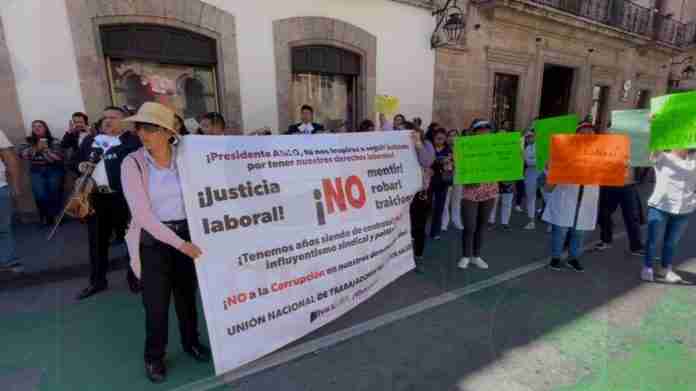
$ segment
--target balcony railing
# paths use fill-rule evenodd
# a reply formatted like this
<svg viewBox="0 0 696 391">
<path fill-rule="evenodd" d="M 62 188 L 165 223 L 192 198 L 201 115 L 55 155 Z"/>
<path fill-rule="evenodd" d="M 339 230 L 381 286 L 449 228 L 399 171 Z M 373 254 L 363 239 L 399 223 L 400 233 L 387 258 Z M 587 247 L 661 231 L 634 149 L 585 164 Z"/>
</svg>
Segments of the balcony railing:
<svg viewBox="0 0 696 391">
<path fill-rule="evenodd" d="M 641 6 L 629 0 L 529 0 L 529 1 L 563 11 L 626 31 L 640 35 L 647 36 L 659 41 L 676 46 L 684 46 L 696 43 L 696 24 L 685 24 L 660 14 L 654 13 L 652 9 Z M 479 4 L 492 3 L 492 0 L 478 0 Z"/>
</svg>

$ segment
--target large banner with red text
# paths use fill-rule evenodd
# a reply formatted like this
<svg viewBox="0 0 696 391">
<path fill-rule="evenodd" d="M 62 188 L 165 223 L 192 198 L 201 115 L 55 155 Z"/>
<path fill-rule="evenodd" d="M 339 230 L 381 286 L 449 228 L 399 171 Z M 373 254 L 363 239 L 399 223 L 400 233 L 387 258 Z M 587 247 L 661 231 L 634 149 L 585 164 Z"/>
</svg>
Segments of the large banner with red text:
<svg viewBox="0 0 696 391">
<path fill-rule="evenodd" d="M 422 186 L 422 175 L 413 144 L 407 131 L 363 134 L 279 136 L 186 136 L 178 149 L 178 160 L 192 241 L 204 251 L 196 266 L 216 371 L 220 374 L 244 365 L 280 348 L 341 316 L 414 267 L 409 212 L 411 201 Z"/>
</svg>

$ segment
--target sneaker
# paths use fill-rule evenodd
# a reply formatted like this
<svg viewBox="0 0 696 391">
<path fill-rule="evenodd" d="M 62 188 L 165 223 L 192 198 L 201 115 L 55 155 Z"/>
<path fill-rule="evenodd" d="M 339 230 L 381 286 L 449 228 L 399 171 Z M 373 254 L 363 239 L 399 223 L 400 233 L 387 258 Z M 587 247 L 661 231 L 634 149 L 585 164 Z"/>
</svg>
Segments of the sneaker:
<svg viewBox="0 0 696 391">
<path fill-rule="evenodd" d="M 674 284 L 682 282 L 682 278 L 677 274 L 671 270 L 668 270 L 664 278 L 666 283 Z"/>
<path fill-rule="evenodd" d="M 461 269 L 467 269 L 470 262 L 470 258 L 464 257 L 462 257 L 457 266 Z"/>
<path fill-rule="evenodd" d="M 441 236 L 439 235 L 437 235 L 433 237 L 433 240 L 437 240 L 436 241 L 441 239 Z"/>
<path fill-rule="evenodd" d="M 455 228 L 458 230 L 464 230 L 464 229 L 463 225 L 455 225 Z"/>
<path fill-rule="evenodd" d="M 577 272 L 584 272 L 585 269 L 584 268 L 577 259 L 572 259 L 567 262 L 568 267 Z"/>
<path fill-rule="evenodd" d="M 536 228 L 535 222 L 534 221 L 530 221 L 527 225 L 524 226 L 524 230 L 535 230 Z"/>
<path fill-rule="evenodd" d="M 634 256 L 640 256 L 642 257 L 646 256 L 646 250 L 644 249 L 640 249 L 638 250 L 632 250 L 631 253 Z"/>
<path fill-rule="evenodd" d="M 520 213 L 524 212 L 522 208 L 520 207 L 522 206 L 517 205 L 517 207 L 516 205 L 514 209 L 515 211 L 516 212 Z"/>
<path fill-rule="evenodd" d="M 481 269 L 488 269 L 489 267 L 487 263 L 481 258 L 480 257 L 476 257 L 471 260 L 471 261 L 474 265 Z"/>
<path fill-rule="evenodd" d="M 562 270 L 561 265 L 561 260 L 558 258 L 553 258 L 550 263 L 549 266 L 552 270 L 559 271 L 561 271 Z"/>
<path fill-rule="evenodd" d="M 612 246 L 611 244 L 600 241 L 594 246 L 594 250 L 597 251 L 603 251 L 611 248 Z"/>
<path fill-rule="evenodd" d="M 653 269 L 649 268 L 643 268 L 641 272 L 641 280 L 649 282 L 654 282 L 654 274 Z"/>
<path fill-rule="evenodd" d="M 24 267 L 22 263 L 18 262 L 12 262 L 6 265 L 0 266 L 0 272 L 6 272 L 21 273 L 24 269 Z"/>
<path fill-rule="evenodd" d="M 502 229 L 504 232 L 508 232 L 512 231 L 512 227 L 511 229 L 510 225 L 502 225 Z"/>
</svg>

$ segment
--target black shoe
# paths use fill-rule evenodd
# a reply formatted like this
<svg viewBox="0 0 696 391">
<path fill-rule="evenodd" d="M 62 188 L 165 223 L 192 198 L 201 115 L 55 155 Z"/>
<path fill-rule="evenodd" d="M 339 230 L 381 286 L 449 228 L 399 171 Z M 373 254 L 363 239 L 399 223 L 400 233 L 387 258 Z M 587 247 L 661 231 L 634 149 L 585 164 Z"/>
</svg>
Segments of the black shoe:
<svg viewBox="0 0 696 391">
<path fill-rule="evenodd" d="M 550 263 L 549 266 L 552 270 L 558 271 L 562 270 L 561 265 L 561 260 L 557 258 L 553 258 Z"/>
<path fill-rule="evenodd" d="M 197 344 L 183 350 L 198 362 L 211 362 L 211 352 L 209 348 L 201 344 Z"/>
<path fill-rule="evenodd" d="M 77 300 L 82 300 L 92 296 L 98 293 L 107 289 L 108 285 L 104 284 L 105 285 L 94 286 L 96 285 L 91 285 L 88 287 L 82 290 L 77 296 Z"/>
<path fill-rule="evenodd" d="M 584 272 L 584 268 L 579 262 L 577 259 L 572 259 L 567 262 L 568 267 L 577 272 Z"/>
<path fill-rule="evenodd" d="M 159 360 L 148 363 L 146 361 L 145 366 L 146 374 L 149 380 L 154 383 L 163 383 L 166 379 L 167 370 L 163 360 Z"/>
</svg>

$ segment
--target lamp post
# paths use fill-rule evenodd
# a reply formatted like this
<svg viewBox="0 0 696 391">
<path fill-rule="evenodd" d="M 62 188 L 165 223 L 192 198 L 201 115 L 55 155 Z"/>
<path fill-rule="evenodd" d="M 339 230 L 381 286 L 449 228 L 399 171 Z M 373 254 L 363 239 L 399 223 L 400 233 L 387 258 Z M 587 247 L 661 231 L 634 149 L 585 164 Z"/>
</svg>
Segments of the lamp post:
<svg viewBox="0 0 696 391">
<path fill-rule="evenodd" d="M 440 9 L 433 12 L 433 16 L 437 17 L 437 23 L 431 38 L 431 48 L 434 49 L 445 46 L 458 44 L 465 29 L 464 11 L 457 5 L 457 0 L 447 0 L 446 4 Z"/>
</svg>

